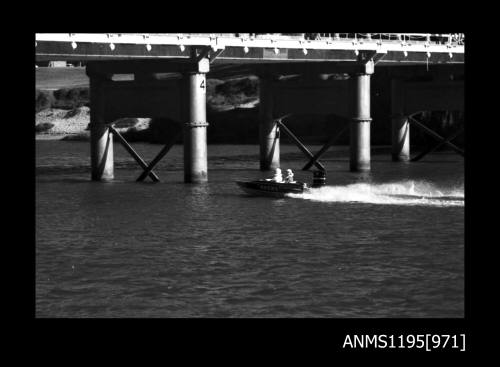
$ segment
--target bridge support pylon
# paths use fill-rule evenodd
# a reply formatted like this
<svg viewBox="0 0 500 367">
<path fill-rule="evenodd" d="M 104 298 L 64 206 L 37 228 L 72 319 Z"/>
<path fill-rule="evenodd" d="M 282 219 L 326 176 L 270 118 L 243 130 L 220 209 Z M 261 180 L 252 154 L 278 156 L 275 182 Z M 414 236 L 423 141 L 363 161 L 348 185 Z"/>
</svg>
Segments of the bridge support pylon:
<svg viewBox="0 0 500 367">
<path fill-rule="evenodd" d="M 402 85 L 402 81 L 394 78 L 391 82 L 391 103 L 392 135 L 392 160 L 396 162 L 400 161 L 405 162 L 410 161 L 410 126 L 408 116 L 405 116 L 404 105 L 404 97 Z"/>
<path fill-rule="evenodd" d="M 350 170 L 354 172 L 370 171 L 370 125 L 371 121 L 370 112 L 370 81 L 373 70 L 373 61 L 369 61 L 366 65 L 364 73 L 359 73 L 351 75 L 354 85 L 354 89 L 353 116 L 351 120 L 350 135 Z"/>
<path fill-rule="evenodd" d="M 207 134 L 206 129 L 208 125 L 206 121 L 206 76 L 205 72 L 197 71 L 199 72 L 188 72 L 183 75 L 183 86 L 184 92 L 182 97 L 184 106 L 183 110 L 184 118 L 184 130 L 183 134 L 184 156 L 184 181 L 187 183 L 199 183 L 208 181 L 207 170 Z"/>
<path fill-rule="evenodd" d="M 276 168 L 280 167 L 280 143 L 278 127 L 273 115 L 274 105 L 272 82 L 271 78 L 268 76 L 259 76 L 260 85 L 259 120 L 259 131 L 260 153 L 260 170 L 263 171 L 273 170 Z"/>
<path fill-rule="evenodd" d="M 113 180 L 114 175 L 113 140 L 113 136 L 106 124 L 104 113 L 104 108 L 105 102 L 102 87 L 102 83 L 106 81 L 105 76 L 90 76 L 90 100 L 91 104 L 90 113 L 90 140 L 91 162 L 91 179 L 94 181 L 108 181 Z"/>
</svg>

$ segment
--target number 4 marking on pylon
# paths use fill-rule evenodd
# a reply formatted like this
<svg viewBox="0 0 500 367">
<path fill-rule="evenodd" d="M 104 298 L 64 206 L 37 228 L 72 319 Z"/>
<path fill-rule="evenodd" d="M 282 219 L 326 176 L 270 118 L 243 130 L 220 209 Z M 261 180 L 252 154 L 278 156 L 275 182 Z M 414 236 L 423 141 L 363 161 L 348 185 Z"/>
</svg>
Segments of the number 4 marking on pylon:
<svg viewBox="0 0 500 367">
<path fill-rule="evenodd" d="M 205 80 L 202 80 L 200 86 L 200 88 L 205 89 Z"/>
</svg>

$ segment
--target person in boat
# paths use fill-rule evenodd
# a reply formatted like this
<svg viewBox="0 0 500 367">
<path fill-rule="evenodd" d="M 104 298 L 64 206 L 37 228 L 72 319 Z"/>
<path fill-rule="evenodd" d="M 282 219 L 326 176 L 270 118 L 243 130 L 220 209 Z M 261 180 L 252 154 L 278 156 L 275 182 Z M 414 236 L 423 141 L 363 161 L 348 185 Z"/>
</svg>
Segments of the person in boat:
<svg viewBox="0 0 500 367">
<path fill-rule="evenodd" d="M 296 182 L 294 180 L 294 175 L 291 169 L 287 169 L 286 172 L 287 174 L 285 178 L 285 182 L 288 183 L 292 183 Z"/>
<path fill-rule="evenodd" d="M 282 173 L 280 168 L 276 168 L 274 176 L 273 175 L 272 181 L 281 183 L 283 180 Z"/>
</svg>

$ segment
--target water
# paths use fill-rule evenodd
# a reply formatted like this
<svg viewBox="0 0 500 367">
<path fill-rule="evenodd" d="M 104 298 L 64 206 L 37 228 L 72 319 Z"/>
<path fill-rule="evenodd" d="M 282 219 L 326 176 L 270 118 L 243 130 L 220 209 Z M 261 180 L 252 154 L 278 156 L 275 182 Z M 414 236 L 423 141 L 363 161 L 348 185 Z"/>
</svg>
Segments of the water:
<svg viewBox="0 0 500 367">
<path fill-rule="evenodd" d="M 369 175 L 348 172 L 348 147 L 338 147 L 327 153 L 322 161 L 328 169 L 327 186 L 291 198 L 279 199 L 247 196 L 234 184 L 235 180 L 267 177 L 258 168 L 258 146 L 209 146 L 209 183 L 202 185 L 183 184 L 182 146 L 175 146 L 155 170 L 163 182 L 133 182 L 142 171 L 119 144 L 115 145 L 115 182 L 98 184 L 89 180 L 89 144 L 84 142 L 36 141 L 36 316 L 41 317 L 464 317 L 464 217 L 463 158 L 452 153 L 437 153 L 417 163 L 403 164 L 390 162 L 389 153 L 372 148 L 372 171 Z M 312 173 L 300 171 L 306 160 L 295 146 L 282 146 L 282 168 L 292 168 L 298 181 L 312 182 Z M 149 162 L 162 147 L 157 145 L 133 144 L 140 155 Z"/>
</svg>

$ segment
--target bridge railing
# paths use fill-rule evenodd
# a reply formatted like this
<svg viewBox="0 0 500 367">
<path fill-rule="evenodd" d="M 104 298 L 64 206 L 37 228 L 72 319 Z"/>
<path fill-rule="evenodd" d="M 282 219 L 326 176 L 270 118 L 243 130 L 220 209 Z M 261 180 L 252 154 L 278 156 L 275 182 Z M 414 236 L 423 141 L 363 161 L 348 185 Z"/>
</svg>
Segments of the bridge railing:
<svg viewBox="0 0 500 367">
<path fill-rule="evenodd" d="M 279 40 L 288 39 L 317 40 L 324 40 L 333 41 L 337 40 L 348 41 L 383 41 L 385 42 L 390 41 L 407 43 L 411 42 L 416 43 L 447 44 L 452 45 L 464 45 L 465 37 L 463 33 L 433 34 L 427 33 L 190 33 L 184 35 L 195 36 L 226 37 L 253 38 L 258 39 L 262 38 Z M 150 33 L 151 36 L 174 35 L 175 34 L 158 33 Z M 129 36 L 134 33 L 128 33 Z M 143 34 L 134 34 L 137 35 L 145 35 Z"/>
<path fill-rule="evenodd" d="M 287 39 L 322 40 L 327 40 L 331 41 L 340 40 L 344 40 L 361 41 L 365 40 L 370 41 L 377 40 L 386 42 L 390 41 L 407 43 L 411 42 L 416 43 L 424 43 L 456 45 L 464 45 L 464 33 L 435 34 L 413 33 L 217 33 L 212 35 L 215 37 L 220 36 L 228 36 L 258 38 Z"/>
<path fill-rule="evenodd" d="M 304 37 L 306 39 L 319 40 L 353 40 L 357 41 L 368 40 L 372 41 L 375 40 L 401 42 L 415 42 L 439 44 L 464 45 L 464 41 L 465 37 L 463 33 L 435 34 L 407 33 L 306 33 Z"/>
</svg>

